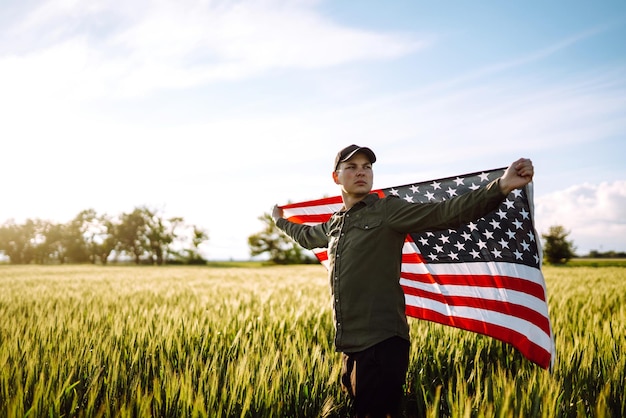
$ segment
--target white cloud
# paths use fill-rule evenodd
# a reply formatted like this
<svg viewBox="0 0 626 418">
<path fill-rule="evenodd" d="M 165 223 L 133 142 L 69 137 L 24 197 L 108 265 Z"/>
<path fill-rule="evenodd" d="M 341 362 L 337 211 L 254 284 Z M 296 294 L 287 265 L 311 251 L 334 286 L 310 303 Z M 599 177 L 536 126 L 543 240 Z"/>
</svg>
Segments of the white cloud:
<svg viewBox="0 0 626 418">
<path fill-rule="evenodd" d="M 550 226 L 559 225 L 564 226 L 570 233 L 569 237 L 577 248 L 577 253 L 581 255 L 587 254 L 591 250 L 607 251 L 611 250 L 620 251 L 626 251 L 626 180 L 593 184 L 585 183 L 540 197 L 535 201 L 537 232 L 540 234 L 547 233 Z"/>
<path fill-rule="evenodd" d="M 402 34 L 375 32 L 342 26 L 321 15 L 307 1 L 188 1 L 184 2 L 144 1 L 81 2 L 65 0 L 53 0 L 44 3 L 22 22 L 6 30 L 9 35 L 18 39 L 26 38 L 39 47 L 25 52 L 12 51 L 13 56 L 0 59 L 0 69 L 11 63 L 9 70 L 0 70 L 0 79 L 6 79 L 23 71 L 33 74 L 27 80 L 35 80 L 34 88 L 55 85 L 55 91 L 68 89 L 90 97 L 104 95 L 127 97 L 146 94 L 159 89 L 189 87 L 217 81 L 242 79 L 286 68 L 307 69 L 324 68 L 362 60 L 376 60 L 394 58 L 410 53 L 423 46 L 422 42 Z M 28 87 L 18 82 L 16 89 Z"/>
</svg>

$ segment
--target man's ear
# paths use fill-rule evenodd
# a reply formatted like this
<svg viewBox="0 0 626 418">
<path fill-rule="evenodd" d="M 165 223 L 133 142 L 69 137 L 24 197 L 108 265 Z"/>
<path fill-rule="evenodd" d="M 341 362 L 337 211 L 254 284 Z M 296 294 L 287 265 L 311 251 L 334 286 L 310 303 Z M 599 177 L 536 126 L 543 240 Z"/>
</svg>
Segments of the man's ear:
<svg viewBox="0 0 626 418">
<path fill-rule="evenodd" d="M 334 181 L 336 184 L 340 184 L 338 176 L 338 172 L 336 170 L 332 172 L 332 176 Z"/>
</svg>

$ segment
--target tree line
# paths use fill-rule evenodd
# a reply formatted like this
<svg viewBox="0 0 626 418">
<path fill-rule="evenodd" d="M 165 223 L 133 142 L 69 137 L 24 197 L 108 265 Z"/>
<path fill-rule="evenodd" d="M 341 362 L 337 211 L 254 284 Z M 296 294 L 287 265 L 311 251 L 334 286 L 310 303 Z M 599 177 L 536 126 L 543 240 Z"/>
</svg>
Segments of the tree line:
<svg viewBox="0 0 626 418">
<path fill-rule="evenodd" d="M 165 218 L 159 211 L 145 207 L 136 207 L 132 211 L 115 217 L 105 214 L 99 214 L 93 209 L 83 210 L 67 223 L 59 223 L 38 219 L 28 219 L 21 224 L 10 219 L 0 226 L 0 253 L 9 258 L 10 264 L 54 264 L 79 263 L 106 264 L 110 261 L 127 260 L 136 264 L 206 264 L 205 260 L 200 253 L 199 246 L 208 240 L 208 233 L 201 228 L 186 223 L 182 217 Z"/>
<path fill-rule="evenodd" d="M 165 218 L 158 211 L 145 207 L 137 207 L 131 212 L 122 214 L 116 217 L 98 213 L 93 209 L 84 210 L 66 224 L 37 219 L 28 219 L 19 225 L 11 219 L 0 226 L 0 253 L 9 258 L 11 264 L 40 264 L 93 263 L 106 264 L 110 261 L 128 260 L 137 264 L 204 264 L 208 261 L 200 254 L 199 246 L 209 239 L 206 231 L 196 226 L 187 224 L 182 217 Z M 265 213 L 258 218 L 265 226 L 262 230 L 248 237 L 248 244 L 251 256 L 266 255 L 269 261 L 276 264 L 305 264 L 317 262 L 316 258 L 282 233 L 275 225 L 269 213 Z M 567 239 L 570 232 L 560 225 L 550 227 L 547 233 L 543 234 L 545 260 L 552 264 L 564 264 L 576 256 L 574 243 Z M 588 256 L 601 257 L 626 256 L 622 253 L 592 251 Z"/>
</svg>

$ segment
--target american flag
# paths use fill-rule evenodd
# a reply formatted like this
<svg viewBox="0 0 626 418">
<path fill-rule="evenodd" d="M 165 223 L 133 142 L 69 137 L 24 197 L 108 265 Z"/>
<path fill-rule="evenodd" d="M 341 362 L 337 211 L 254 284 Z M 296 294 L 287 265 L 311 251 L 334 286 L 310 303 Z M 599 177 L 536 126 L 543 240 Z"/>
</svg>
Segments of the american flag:
<svg viewBox="0 0 626 418">
<path fill-rule="evenodd" d="M 522 189 L 514 190 L 502 203 L 499 208 L 486 216 L 457 228 L 407 235 L 403 249 L 403 261 L 400 282 L 405 294 L 407 315 L 483 334 L 510 344 L 529 360 L 547 369 L 553 364 L 555 350 L 548 309 L 546 287 L 541 268 L 542 256 L 533 221 L 532 183 Z M 382 197 L 394 195 L 411 203 L 420 203 L 442 201 L 482 187 L 503 174 L 504 168 L 371 191 Z M 313 225 L 327 221 L 333 213 L 341 209 L 343 204 L 340 196 L 284 205 L 282 206 L 286 218 L 293 222 Z M 313 251 L 320 262 L 328 268 L 328 257 L 325 247 Z"/>
</svg>

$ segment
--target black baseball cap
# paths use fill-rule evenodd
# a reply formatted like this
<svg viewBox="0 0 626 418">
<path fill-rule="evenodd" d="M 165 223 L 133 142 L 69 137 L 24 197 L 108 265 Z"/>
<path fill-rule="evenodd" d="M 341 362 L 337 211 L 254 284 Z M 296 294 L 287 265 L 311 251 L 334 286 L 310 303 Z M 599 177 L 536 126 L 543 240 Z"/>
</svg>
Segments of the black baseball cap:
<svg viewBox="0 0 626 418">
<path fill-rule="evenodd" d="M 376 157 L 374 153 L 370 148 L 366 147 L 361 147 L 357 145 L 352 144 L 339 151 L 335 159 L 335 170 L 337 170 L 339 163 L 344 162 L 352 158 L 355 154 L 359 152 L 363 152 L 369 159 L 370 163 L 374 163 L 376 161 Z"/>
</svg>

